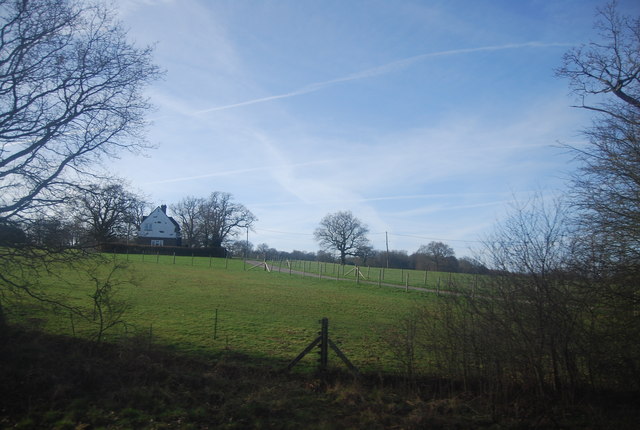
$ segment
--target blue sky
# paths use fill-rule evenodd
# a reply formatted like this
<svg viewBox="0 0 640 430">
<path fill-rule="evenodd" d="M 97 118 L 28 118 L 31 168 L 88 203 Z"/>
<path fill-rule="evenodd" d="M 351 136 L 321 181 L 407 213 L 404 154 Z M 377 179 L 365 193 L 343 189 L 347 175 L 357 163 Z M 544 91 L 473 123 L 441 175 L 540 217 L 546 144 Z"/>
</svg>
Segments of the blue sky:
<svg viewBox="0 0 640 430">
<path fill-rule="evenodd" d="M 387 231 L 390 248 L 414 252 L 420 245 L 438 239 L 452 246 L 458 256 L 471 255 L 471 250 L 503 215 L 514 197 L 520 200 L 541 189 L 549 197 L 563 192 L 572 163 L 559 143 L 580 145 L 579 129 L 589 124 L 589 114 L 569 106 L 574 102 L 566 81 L 553 76 L 566 50 L 594 38 L 595 8 L 604 2 L 587 0 L 347 1 L 275 0 L 120 0 L 116 2 L 131 39 L 140 45 L 155 44 L 155 61 L 167 74 L 147 92 L 156 108 L 149 117 L 148 141 L 157 146 L 143 156 L 123 155 L 111 169 L 128 180 L 156 205 L 177 203 L 183 196 L 206 196 L 213 191 L 229 192 L 259 218 L 248 239 L 255 245 L 265 243 L 280 250 L 318 250 L 312 233 L 325 214 L 347 209 L 369 226 L 373 247 L 384 250 Z M 640 9 L 634 0 L 618 1 L 621 12 L 637 15 Z"/>
</svg>

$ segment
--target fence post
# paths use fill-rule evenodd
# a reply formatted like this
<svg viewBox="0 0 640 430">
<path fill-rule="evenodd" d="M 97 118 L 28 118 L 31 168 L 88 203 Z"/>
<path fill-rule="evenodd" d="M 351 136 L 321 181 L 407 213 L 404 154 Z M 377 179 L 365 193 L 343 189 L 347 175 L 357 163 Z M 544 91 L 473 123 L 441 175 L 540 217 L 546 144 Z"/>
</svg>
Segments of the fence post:
<svg viewBox="0 0 640 430">
<path fill-rule="evenodd" d="M 320 371 L 324 371 L 327 369 L 328 361 L 328 318 L 324 317 L 321 321 L 322 326 L 320 335 L 321 339 L 320 344 Z"/>
<path fill-rule="evenodd" d="M 218 308 L 215 309 L 214 327 L 214 334 L 213 339 L 216 340 L 217 338 L 218 317 Z"/>
<path fill-rule="evenodd" d="M 290 370 L 298 362 L 308 353 L 317 346 L 320 348 L 319 371 L 323 372 L 326 371 L 328 364 L 328 351 L 329 347 L 333 350 L 344 363 L 356 376 L 359 375 L 359 371 L 349 360 L 334 342 L 328 337 L 328 318 L 323 317 L 321 321 L 321 330 L 318 337 L 313 341 L 287 366 L 286 370 Z"/>
<path fill-rule="evenodd" d="M 173 255 L 173 263 L 175 266 L 176 257 L 176 253 L 174 250 Z"/>
</svg>

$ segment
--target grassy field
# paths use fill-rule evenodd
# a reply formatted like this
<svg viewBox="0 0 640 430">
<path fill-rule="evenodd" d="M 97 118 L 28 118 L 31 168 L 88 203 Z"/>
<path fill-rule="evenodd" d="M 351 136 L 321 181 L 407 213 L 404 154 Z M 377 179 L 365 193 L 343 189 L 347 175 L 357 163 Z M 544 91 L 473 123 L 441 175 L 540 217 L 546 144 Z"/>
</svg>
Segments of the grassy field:
<svg viewBox="0 0 640 430">
<path fill-rule="evenodd" d="M 239 260 L 145 255 L 109 255 L 109 261 L 127 262 L 135 283 L 120 284 L 117 297 L 131 306 L 123 316 L 127 332 L 152 342 L 170 346 L 184 352 L 212 354 L 231 351 L 262 359 L 269 358 L 278 366 L 285 365 L 316 337 L 320 326 L 319 321 L 323 316 L 329 319 L 330 336 L 356 366 L 366 371 L 394 370 L 397 364 L 385 341 L 389 331 L 400 318 L 415 307 L 429 305 L 435 294 L 347 280 L 335 280 L 290 274 L 287 270 L 270 272 Z M 92 285 L 80 269 L 43 280 L 47 290 L 66 295 L 77 305 L 89 307 Z M 38 311 L 37 318 L 33 318 L 34 308 L 23 313 L 51 333 L 84 336 L 89 336 L 93 327 L 66 312 Z M 304 370 L 315 366 L 317 354 L 311 354 L 296 367 Z M 123 335 L 123 326 L 107 332 L 107 339 Z M 339 366 L 336 356 L 330 358 L 330 363 Z"/>
<path fill-rule="evenodd" d="M 637 428 L 637 409 L 632 398 L 595 393 L 569 406 L 536 403 L 516 386 L 503 404 L 460 381 L 439 377 L 423 357 L 417 359 L 424 372 L 416 379 L 406 379 L 388 341 L 404 315 L 418 307 L 439 305 L 436 293 L 361 281 L 328 279 L 330 267 L 315 264 L 325 277 L 314 277 L 308 262 L 288 270 L 270 272 L 239 260 L 140 255 L 111 255 L 97 267 L 81 265 L 73 270 L 59 268 L 39 277 L 41 291 L 66 297 L 67 302 L 91 312 L 96 279 L 104 280 L 114 263 L 127 263 L 128 269 L 109 279 L 119 299 L 130 306 L 123 318 L 126 323 L 106 332 L 105 339 L 121 342 L 90 342 L 97 326 L 60 307 L 52 310 L 26 298 L 5 307 L 9 324 L 0 334 L 0 428 L 40 429 L 131 428 L 157 429 L 338 428 L 406 428 Z M 330 319 L 330 337 L 363 373 L 355 379 L 331 352 L 328 373 L 315 373 L 318 353 L 311 353 L 290 373 L 281 370 L 317 336 L 322 316 Z"/>
</svg>

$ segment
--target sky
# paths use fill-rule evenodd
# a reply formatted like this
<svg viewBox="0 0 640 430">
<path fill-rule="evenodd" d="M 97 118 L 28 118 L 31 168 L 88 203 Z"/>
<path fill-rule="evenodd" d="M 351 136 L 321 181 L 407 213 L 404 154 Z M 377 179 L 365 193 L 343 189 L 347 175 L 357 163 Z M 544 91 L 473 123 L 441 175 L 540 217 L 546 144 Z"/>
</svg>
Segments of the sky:
<svg viewBox="0 0 640 430">
<path fill-rule="evenodd" d="M 411 252 L 432 241 L 444 241 L 460 256 L 473 256 L 496 223 L 505 216 L 513 200 L 524 201 L 536 192 L 551 198 L 564 192 L 573 163 L 563 145 L 583 145 L 580 130 L 591 123 L 589 113 L 572 107 L 575 101 L 566 81 L 554 75 L 566 51 L 596 38 L 593 26 L 596 10 L 605 3 L 591 0 L 271 0 L 115 0 L 115 4 L 132 42 L 139 46 L 153 45 L 155 62 L 165 73 L 163 79 L 154 83 L 145 91 L 155 109 L 149 113 L 148 142 L 154 146 L 143 155 L 124 154 L 109 167 L 156 205 L 177 203 L 186 196 L 205 197 L 214 191 L 228 192 L 258 218 L 248 240 L 284 251 L 318 251 L 313 232 L 326 214 L 349 210 L 369 228 L 369 240 L 375 249 L 389 249 Z M 619 0 L 619 11 L 636 17 L 640 12 L 636 0 Z"/>
</svg>

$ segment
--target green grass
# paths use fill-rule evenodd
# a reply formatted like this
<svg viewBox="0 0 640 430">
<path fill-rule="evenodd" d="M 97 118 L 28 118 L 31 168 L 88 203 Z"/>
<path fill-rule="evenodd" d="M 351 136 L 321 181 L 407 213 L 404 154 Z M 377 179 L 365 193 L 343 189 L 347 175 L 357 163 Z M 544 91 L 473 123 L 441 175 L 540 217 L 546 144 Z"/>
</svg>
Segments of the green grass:
<svg viewBox="0 0 640 430">
<path fill-rule="evenodd" d="M 510 428 L 551 427 L 574 428 L 635 428 L 639 419 L 635 400 L 603 393 L 576 400 L 576 406 L 549 405 L 541 409 L 533 398 L 517 387 L 506 404 L 495 403 L 493 397 L 455 381 L 428 374 L 411 382 L 389 372 L 400 369 L 384 338 L 407 312 L 418 306 L 436 306 L 437 294 L 347 280 L 339 281 L 265 270 L 234 260 L 146 255 L 129 255 L 129 271 L 113 279 L 119 294 L 131 307 L 124 317 L 127 323 L 126 337 L 120 342 L 93 343 L 86 340 L 96 328 L 59 307 L 53 311 L 25 298 L 4 308 L 11 324 L 0 331 L 0 428 L 210 428 L 233 429 L 258 428 Z M 359 379 L 347 373 L 333 353 L 330 357 L 330 371 L 322 376 L 313 372 L 318 354 L 310 353 L 292 373 L 280 372 L 318 334 L 320 317 L 330 318 L 330 336 L 363 373 Z M 91 308 L 92 283 L 81 266 L 74 270 L 60 268 L 38 278 L 42 291 L 65 296 L 70 304 Z M 127 255 L 111 256 L 101 267 L 104 276 L 114 260 L 125 263 Z M 115 340 L 125 334 L 122 326 L 110 332 L 106 340 Z M 19 326 L 35 324 L 45 329 L 33 331 Z M 217 338 L 213 336 L 216 311 L 218 315 Z"/>
<path fill-rule="evenodd" d="M 241 260 L 198 258 L 146 255 L 116 255 L 108 258 L 128 262 L 129 269 L 136 279 L 135 285 L 127 284 L 119 287 L 118 296 L 131 306 L 123 318 L 130 333 L 147 334 L 150 341 L 171 346 L 181 351 L 207 354 L 231 351 L 259 358 L 269 358 L 284 366 L 316 337 L 320 327 L 319 321 L 323 316 L 329 319 L 329 335 L 354 364 L 363 370 L 378 371 L 396 369 L 395 360 L 384 339 L 389 329 L 405 314 L 416 307 L 430 303 L 434 294 L 342 280 L 320 279 L 255 268 Z M 90 306 L 91 284 L 83 278 L 82 271 L 63 272 L 60 278 L 41 279 L 48 291 L 68 295 L 76 305 Z M 60 334 L 72 334 L 88 336 L 92 329 L 87 323 L 71 317 L 68 312 L 53 313 L 42 310 L 38 315 L 49 332 Z M 299 365 L 302 369 L 314 367 L 317 355 L 312 353 Z M 111 331 L 111 336 L 123 334 L 121 329 Z M 331 362 L 339 366 L 337 357 L 331 357 Z"/>
</svg>

